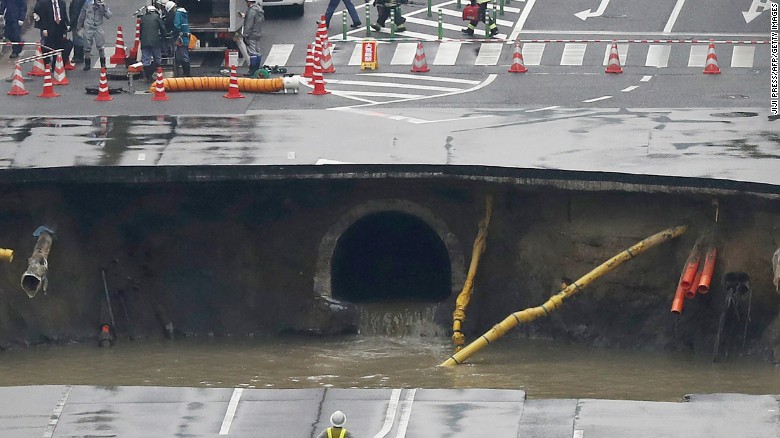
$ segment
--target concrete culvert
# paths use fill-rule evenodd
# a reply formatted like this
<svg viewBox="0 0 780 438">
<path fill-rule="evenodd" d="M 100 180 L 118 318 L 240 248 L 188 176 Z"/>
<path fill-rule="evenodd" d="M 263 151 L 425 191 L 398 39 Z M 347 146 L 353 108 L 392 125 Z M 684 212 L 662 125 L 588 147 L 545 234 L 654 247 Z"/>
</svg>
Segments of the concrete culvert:
<svg viewBox="0 0 780 438">
<path fill-rule="evenodd" d="M 388 300 L 412 300 L 436 302 L 446 299 L 451 294 L 451 265 L 446 247 L 436 232 L 423 221 L 412 215 L 396 212 L 381 212 L 368 215 L 352 224 L 339 238 L 332 260 L 332 296 L 337 299 L 360 303 Z"/>
</svg>

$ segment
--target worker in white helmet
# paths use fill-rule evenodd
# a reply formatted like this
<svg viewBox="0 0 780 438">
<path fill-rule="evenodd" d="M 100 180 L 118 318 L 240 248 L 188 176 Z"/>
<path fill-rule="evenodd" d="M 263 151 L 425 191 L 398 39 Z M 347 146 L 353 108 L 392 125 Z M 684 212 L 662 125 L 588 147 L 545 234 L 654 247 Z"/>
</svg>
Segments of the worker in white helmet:
<svg viewBox="0 0 780 438">
<path fill-rule="evenodd" d="M 346 415 L 342 411 L 338 410 L 331 415 L 330 420 L 332 427 L 329 427 L 319 434 L 317 438 L 355 438 L 344 426 L 346 422 Z"/>
</svg>

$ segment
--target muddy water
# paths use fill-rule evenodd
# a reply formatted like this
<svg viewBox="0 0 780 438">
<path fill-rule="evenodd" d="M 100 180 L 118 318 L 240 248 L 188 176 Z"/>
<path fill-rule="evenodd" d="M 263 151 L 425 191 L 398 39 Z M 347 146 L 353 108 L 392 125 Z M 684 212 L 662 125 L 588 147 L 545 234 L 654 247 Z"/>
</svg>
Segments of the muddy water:
<svg viewBox="0 0 780 438">
<path fill-rule="evenodd" d="M 150 385 L 212 387 L 287 388 L 337 387 L 342 388 L 418 387 L 425 388 L 518 388 L 526 390 L 529 398 L 596 398 L 677 401 L 686 393 L 738 392 L 753 394 L 780 394 L 780 368 L 758 362 L 737 360 L 716 364 L 684 354 L 655 353 L 587 348 L 544 341 L 521 340 L 505 338 L 481 351 L 466 364 L 453 368 L 437 368 L 451 351 L 447 338 L 393 337 L 355 335 L 336 339 L 322 339 L 305 337 L 232 339 L 183 339 L 172 341 L 130 341 L 122 338 L 114 348 L 99 349 L 92 344 L 73 344 L 65 346 L 43 346 L 0 352 L 0 385 L 69 384 L 100 385 Z"/>
</svg>

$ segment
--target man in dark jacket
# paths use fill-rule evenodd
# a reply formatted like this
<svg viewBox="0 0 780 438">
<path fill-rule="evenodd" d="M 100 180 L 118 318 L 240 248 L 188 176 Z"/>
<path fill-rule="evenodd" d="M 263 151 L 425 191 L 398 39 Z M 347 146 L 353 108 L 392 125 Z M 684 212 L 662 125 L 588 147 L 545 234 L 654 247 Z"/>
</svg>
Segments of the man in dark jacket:
<svg viewBox="0 0 780 438">
<path fill-rule="evenodd" d="M 44 45 L 43 52 L 45 54 L 57 49 L 63 49 L 62 54 L 63 60 L 69 59 L 72 46 L 71 42 L 67 39 L 67 34 L 70 30 L 70 23 L 68 15 L 67 7 L 64 0 L 39 0 L 35 6 L 34 11 L 37 18 L 35 27 L 42 30 L 43 42 Z M 50 64 L 52 68 L 57 57 L 52 57 Z"/>
<path fill-rule="evenodd" d="M 22 29 L 27 11 L 27 4 L 26 0 L 0 0 L 0 15 L 5 15 L 5 23 L 4 36 L 12 42 L 23 42 L 21 38 L 22 33 Z M 17 58 L 23 47 L 21 44 L 13 44 L 10 58 Z"/>
<path fill-rule="evenodd" d="M 77 63 L 83 62 L 84 58 L 84 48 L 85 42 L 83 37 L 79 35 L 76 26 L 72 26 L 73 57 L 72 62 Z M 69 7 L 69 15 L 72 20 L 76 21 L 81 13 L 85 0 L 71 0 Z"/>
<path fill-rule="evenodd" d="M 144 72 L 148 81 L 151 82 L 154 80 L 154 74 L 161 62 L 161 49 L 163 44 L 166 39 L 166 28 L 155 6 L 147 6 L 145 14 L 141 17 L 140 28 L 140 42 Z"/>
</svg>

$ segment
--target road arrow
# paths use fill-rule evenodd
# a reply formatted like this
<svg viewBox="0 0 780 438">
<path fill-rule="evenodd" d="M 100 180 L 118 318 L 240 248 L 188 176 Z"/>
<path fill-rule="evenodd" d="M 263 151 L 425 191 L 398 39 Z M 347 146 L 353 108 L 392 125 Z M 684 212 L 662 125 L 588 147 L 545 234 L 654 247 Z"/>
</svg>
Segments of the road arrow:
<svg viewBox="0 0 780 438">
<path fill-rule="evenodd" d="M 759 16 L 765 10 L 769 8 L 768 0 L 753 0 L 751 5 L 748 11 L 743 11 L 742 13 L 746 23 L 749 23 Z"/>
<path fill-rule="evenodd" d="M 605 11 L 610 1 L 611 0 L 602 0 L 599 6 L 595 12 L 592 12 L 592 9 L 589 9 L 573 14 L 584 21 L 590 17 L 597 17 L 602 15 Z M 756 1 L 761 1 L 759 0 L 753 0 Z"/>
</svg>

